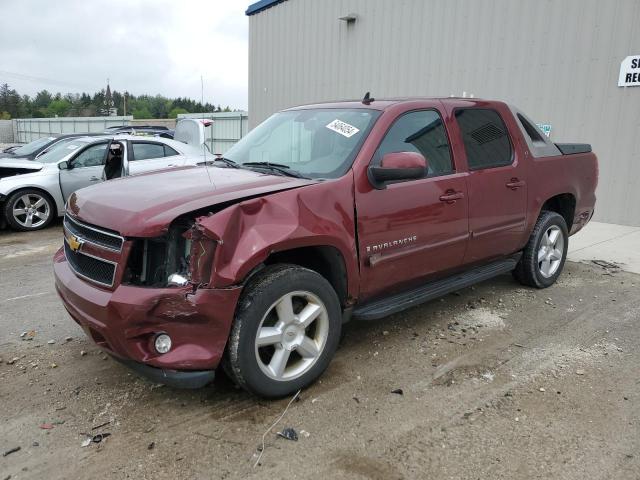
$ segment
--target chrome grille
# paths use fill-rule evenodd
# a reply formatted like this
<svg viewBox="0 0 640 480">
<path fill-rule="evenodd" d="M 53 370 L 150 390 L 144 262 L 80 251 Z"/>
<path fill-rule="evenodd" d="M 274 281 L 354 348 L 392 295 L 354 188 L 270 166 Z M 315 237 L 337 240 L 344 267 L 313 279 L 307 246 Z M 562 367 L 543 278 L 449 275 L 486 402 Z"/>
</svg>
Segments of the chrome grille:
<svg viewBox="0 0 640 480">
<path fill-rule="evenodd" d="M 116 233 L 90 226 L 75 220 L 67 214 L 64 216 L 64 225 L 65 229 L 74 235 L 78 236 L 87 241 L 107 249 L 119 252 L 122 250 L 124 239 Z"/>
<path fill-rule="evenodd" d="M 69 264 L 77 275 L 92 281 L 109 287 L 113 286 L 117 264 L 112 262 L 92 256 L 86 254 L 78 251 L 73 251 L 68 244 L 65 237 L 64 246 L 65 256 Z"/>
</svg>

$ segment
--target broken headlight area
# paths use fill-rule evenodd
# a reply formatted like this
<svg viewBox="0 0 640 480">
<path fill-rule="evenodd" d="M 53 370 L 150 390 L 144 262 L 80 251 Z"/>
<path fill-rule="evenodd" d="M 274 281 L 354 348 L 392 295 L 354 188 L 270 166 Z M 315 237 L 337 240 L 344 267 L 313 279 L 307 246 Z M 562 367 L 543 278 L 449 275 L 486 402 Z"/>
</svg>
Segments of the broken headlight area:
<svg viewBox="0 0 640 480">
<path fill-rule="evenodd" d="M 159 237 L 133 239 L 133 245 L 130 252 L 123 282 L 133 285 L 160 288 L 170 286 L 185 286 L 189 284 L 196 286 L 207 285 L 210 281 L 211 271 L 216 242 L 204 236 L 195 222 L 182 220 L 173 223 L 166 235 Z"/>
</svg>

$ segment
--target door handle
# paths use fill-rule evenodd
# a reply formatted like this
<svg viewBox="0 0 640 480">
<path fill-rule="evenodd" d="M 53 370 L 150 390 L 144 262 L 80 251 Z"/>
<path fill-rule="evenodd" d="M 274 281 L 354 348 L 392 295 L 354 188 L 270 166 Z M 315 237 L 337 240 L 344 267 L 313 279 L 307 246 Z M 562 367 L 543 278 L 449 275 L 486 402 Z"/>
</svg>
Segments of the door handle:
<svg viewBox="0 0 640 480">
<path fill-rule="evenodd" d="M 462 192 L 457 192 L 453 190 L 447 190 L 447 192 L 439 197 L 440 200 L 449 204 L 453 204 L 457 200 L 464 198 L 464 193 Z"/>
<path fill-rule="evenodd" d="M 520 180 L 519 179 L 514 177 L 507 184 L 506 182 L 506 187 L 515 190 L 525 185 L 525 182 Z"/>
<path fill-rule="evenodd" d="M 98 177 L 94 176 L 93 175 L 90 179 L 91 182 L 101 181 L 100 180 Z"/>
</svg>

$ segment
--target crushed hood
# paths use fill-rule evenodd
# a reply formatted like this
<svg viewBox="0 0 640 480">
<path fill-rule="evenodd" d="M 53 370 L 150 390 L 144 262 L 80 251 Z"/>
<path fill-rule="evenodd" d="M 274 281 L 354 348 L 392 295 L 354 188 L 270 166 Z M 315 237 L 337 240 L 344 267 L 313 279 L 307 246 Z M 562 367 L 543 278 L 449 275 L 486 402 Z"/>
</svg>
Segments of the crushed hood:
<svg viewBox="0 0 640 480">
<path fill-rule="evenodd" d="M 148 237 L 161 235 L 166 231 L 172 220 L 185 213 L 225 203 L 316 183 L 317 181 L 264 174 L 247 170 L 197 166 L 190 166 L 182 168 L 161 171 L 114 180 L 79 190 L 70 197 L 67 208 L 72 215 L 88 223 L 118 232 L 124 236 Z"/>
<path fill-rule="evenodd" d="M 0 179 L 3 178 L 12 177 L 18 175 L 34 173 L 40 171 L 44 165 L 38 162 L 29 160 L 8 158 L 0 158 Z"/>
<path fill-rule="evenodd" d="M 35 161 L 12 157 L 4 157 L 0 159 L 0 168 L 26 169 L 25 170 L 37 171 L 42 169 L 44 165 L 42 163 Z"/>
</svg>

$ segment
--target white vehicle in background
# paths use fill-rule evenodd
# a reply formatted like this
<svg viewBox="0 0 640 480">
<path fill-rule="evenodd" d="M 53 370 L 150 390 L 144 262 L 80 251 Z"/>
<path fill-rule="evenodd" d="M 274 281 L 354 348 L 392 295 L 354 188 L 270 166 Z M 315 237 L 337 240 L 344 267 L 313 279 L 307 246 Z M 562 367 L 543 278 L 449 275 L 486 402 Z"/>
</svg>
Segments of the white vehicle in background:
<svg viewBox="0 0 640 480">
<path fill-rule="evenodd" d="M 199 120 L 187 119 L 178 123 L 174 140 L 158 137 L 144 137 L 132 135 L 114 135 L 80 137 L 60 144 L 35 160 L 5 159 L 0 165 L 0 211 L 7 224 L 15 230 L 30 231 L 46 228 L 56 216 L 64 216 L 66 199 L 75 191 L 105 180 L 157 170 L 190 165 L 213 160 L 213 156 L 204 148 L 204 128 L 207 124 Z"/>
</svg>

